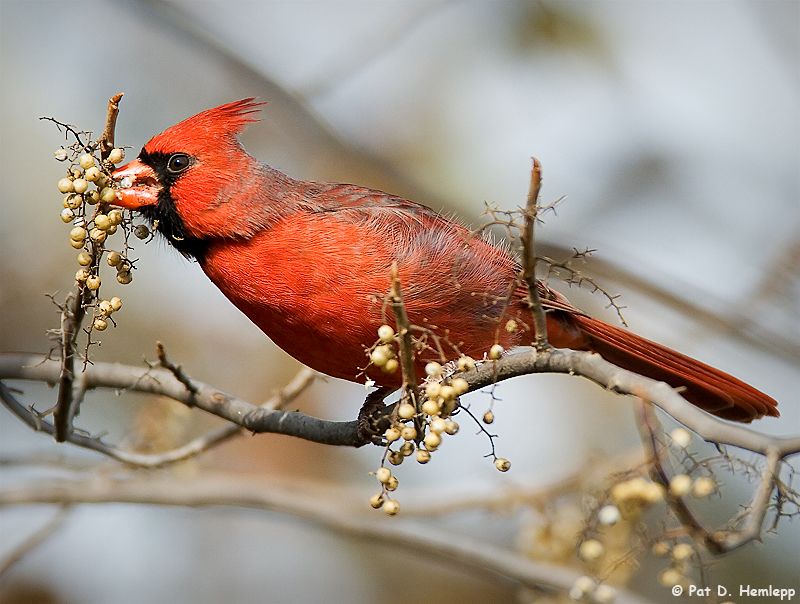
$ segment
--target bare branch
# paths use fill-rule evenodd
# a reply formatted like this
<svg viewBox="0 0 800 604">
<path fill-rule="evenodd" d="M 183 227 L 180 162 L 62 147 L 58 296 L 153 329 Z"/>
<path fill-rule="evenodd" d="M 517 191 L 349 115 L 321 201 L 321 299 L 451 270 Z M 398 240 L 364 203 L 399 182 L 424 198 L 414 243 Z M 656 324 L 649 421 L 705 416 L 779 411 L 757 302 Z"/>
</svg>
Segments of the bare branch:
<svg viewBox="0 0 800 604">
<path fill-rule="evenodd" d="M 119 103 L 124 93 L 118 93 L 110 98 L 108 104 L 106 122 L 104 130 L 102 135 L 98 141 L 99 148 L 101 152 L 101 159 L 106 160 L 115 145 L 115 129 L 117 118 L 119 111 Z"/>
<path fill-rule="evenodd" d="M 485 363 L 475 369 L 460 375 L 469 383 L 470 391 L 516 376 L 534 373 L 559 373 L 584 377 L 613 392 L 641 397 L 658 406 L 678 421 L 710 441 L 734 446 L 762 454 L 774 447 L 782 458 L 800 451 L 800 437 L 780 438 L 769 436 L 730 422 L 723 421 L 699 409 L 682 398 L 678 392 L 667 384 L 650 379 L 620 368 L 606 361 L 599 354 L 565 349 L 553 349 L 536 355 L 525 352 L 511 354 L 491 363 Z"/>
<path fill-rule="evenodd" d="M 193 398 L 197 393 L 197 388 L 189 377 L 185 373 L 180 365 L 177 365 L 170 361 L 167 356 L 162 342 L 158 341 L 156 344 L 157 348 L 157 355 L 161 366 L 171 372 L 178 381 L 182 383 Z"/>
<path fill-rule="evenodd" d="M 669 489 L 671 478 L 667 470 L 668 460 L 665 454 L 664 445 L 665 440 L 662 427 L 650 405 L 643 401 L 641 407 L 641 415 L 638 419 L 642 439 L 651 456 L 653 463 L 654 479 L 665 487 L 666 497 L 671 509 L 684 528 L 697 541 L 703 544 L 714 554 L 720 554 L 732 551 L 752 541 L 760 538 L 765 517 L 769 507 L 772 493 L 778 486 L 778 467 L 781 457 L 772 447 L 765 451 L 766 463 L 760 477 L 760 481 L 752 502 L 745 514 L 747 520 L 743 528 L 736 530 L 716 530 L 707 528 L 692 512 L 686 504 L 683 497 L 671 494 Z"/>
<path fill-rule="evenodd" d="M 586 249 L 583 252 L 573 248 L 573 256 L 562 262 L 558 262 L 550 258 L 543 256 L 539 258 L 547 267 L 547 276 L 553 274 L 557 274 L 562 281 L 570 286 L 574 285 L 581 287 L 585 284 L 589 284 L 592 289 L 592 293 L 599 292 L 608 300 L 608 304 L 607 308 L 613 308 L 616 312 L 621 323 L 627 327 L 628 325 L 622 313 L 623 308 L 617 301 L 621 295 L 617 294 L 612 294 L 595 279 L 584 274 L 579 270 L 572 266 L 571 261 L 577 259 L 585 263 L 595 250 Z M 561 272 L 566 273 L 566 275 L 560 275 Z"/>
<path fill-rule="evenodd" d="M 552 349 L 535 355 L 525 352 L 511 354 L 459 375 L 468 381 L 470 392 L 519 375 L 534 373 L 558 373 L 582 376 L 613 392 L 643 397 L 661 408 L 678 421 L 710 441 L 734 446 L 765 455 L 772 450 L 782 458 L 800 451 L 800 437 L 776 438 L 717 418 L 688 403 L 670 386 L 619 368 L 593 353 L 560 349 Z M 287 434 L 324 444 L 355 447 L 364 444 L 357 434 L 357 422 L 334 422 L 310 417 L 298 412 L 286 412 L 260 408 L 205 384 L 197 383 L 197 395 L 193 401 L 198 408 L 233 422 L 251 431 Z M 109 363 L 97 363 L 85 368 L 86 388 L 109 388 L 161 394 L 185 404 L 192 402 L 186 389 L 169 371 L 154 369 L 149 370 Z M 58 381 L 59 363 L 44 356 L 7 353 L 0 355 L 0 379 L 34 380 L 52 383 Z M 4 386 L 0 386 L 4 404 L 35 430 L 52 431 L 52 426 L 20 404 Z M 76 434 L 70 442 L 99 450 L 96 440 Z"/>
<path fill-rule="evenodd" d="M 667 472 L 668 461 L 665 454 L 663 443 L 665 442 L 663 429 L 654 411 L 647 401 L 643 400 L 640 405 L 637 421 L 641 438 L 649 454 L 653 464 L 651 474 L 655 481 L 663 486 L 665 490 L 665 497 L 671 509 L 682 525 L 696 540 L 704 543 L 715 553 L 720 553 L 709 531 L 705 529 L 686 504 L 682 496 L 672 494 L 669 489 L 672 476 Z"/>
<path fill-rule="evenodd" d="M 158 467 L 188 458 L 232 437 L 246 428 L 256 432 L 263 431 L 288 434 L 300 431 L 299 437 L 312 436 L 311 440 L 328 444 L 356 445 L 348 441 L 347 427 L 356 422 L 328 422 L 291 411 L 290 418 L 281 424 L 280 419 L 286 413 L 279 410 L 297 397 L 318 375 L 306 367 L 277 395 L 258 407 L 217 391 L 207 385 L 198 383 L 198 394 L 195 398 L 166 370 L 149 370 L 112 364 L 100 363 L 88 367 L 83 375 L 87 388 L 108 388 L 161 394 L 185 404 L 190 404 L 235 422 L 210 431 L 183 446 L 161 454 L 142 454 L 121 449 L 103 442 L 99 439 L 75 432 L 68 434 L 66 441 L 81 447 L 93 450 L 128 464 L 145 467 Z M 0 374 L 7 378 L 30 379 L 52 383 L 57 376 L 58 362 L 36 355 L 0 355 Z M 4 384 L 0 382 L 0 399 L 11 412 L 34 430 L 54 434 L 56 428 L 33 409 L 23 406 Z M 267 425 L 279 424 L 276 429 L 258 430 L 257 422 L 259 412 L 263 414 Z M 23 361 L 15 370 L 5 371 L 9 368 L 6 363 L 12 356 Z M 214 413 L 213 409 L 224 408 L 227 401 L 231 406 L 221 413 Z M 246 421 L 254 424 L 252 428 L 245 426 Z M 300 421 L 291 418 L 301 415 Z"/>
<path fill-rule="evenodd" d="M 545 312 L 542 306 L 539 293 L 539 284 L 536 278 L 536 268 L 537 260 L 535 246 L 535 226 L 539 209 L 538 201 L 541 184 L 541 166 L 538 160 L 534 156 L 531 176 L 531 182 L 524 215 L 525 221 L 520 236 L 523 249 L 523 277 L 527 285 L 531 309 L 534 320 L 536 349 L 545 350 L 550 346 L 547 339 L 547 329 Z"/>
<path fill-rule="evenodd" d="M 184 445 L 163 453 L 150 455 L 137 454 L 136 465 L 146 467 L 159 467 L 187 459 L 208 450 L 221 443 L 245 431 L 240 425 L 229 423 L 208 431 Z M 261 408 L 276 410 L 283 409 L 308 387 L 319 375 L 314 371 L 304 366 L 290 382 L 277 394 L 262 404 Z"/>
<path fill-rule="evenodd" d="M 778 468 L 782 457 L 775 449 L 768 449 L 765 454 L 766 462 L 761 476 L 760 483 L 751 503 L 748 518 L 744 527 L 737 531 L 718 531 L 709 536 L 720 552 L 727 552 L 732 551 L 752 541 L 760 539 L 763 525 L 769 506 L 772 494 L 776 487 L 778 476 Z"/>
<path fill-rule="evenodd" d="M 75 369 L 76 339 L 85 315 L 85 302 L 87 297 L 85 284 L 79 283 L 68 298 L 61 319 L 61 335 L 60 339 L 61 357 L 61 364 L 57 400 L 54 411 L 54 435 L 57 442 L 64 442 L 72 431 L 72 421 L 77 412 L 77 406 L 74 399 L 73 384 L 75 377 Z"/>
</svg>

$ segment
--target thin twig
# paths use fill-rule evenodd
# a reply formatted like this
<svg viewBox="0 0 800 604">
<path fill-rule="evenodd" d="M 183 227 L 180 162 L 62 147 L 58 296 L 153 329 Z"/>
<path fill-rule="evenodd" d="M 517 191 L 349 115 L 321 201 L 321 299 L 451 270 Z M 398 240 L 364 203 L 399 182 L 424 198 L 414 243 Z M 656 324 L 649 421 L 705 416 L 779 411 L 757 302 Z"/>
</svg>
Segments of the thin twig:
<svg viewBox="0 0 800 604">
<path fill-rule="evenodd" d="M 721 299 L 716 299 L 707 292 L 699 293 L 685 283 L 670 282 L 652 267 L 647 267 L 642 273 L 645 277 L 634 274 L 607 258 L 594 256 L 587 258 L 588 272 L 603 280 L 608 280 L 656 301 L 662 306 L 691 319 L 696 323 L 716 333 L 731 335 L 748 346 L 774 353 L 796 365 L 800 364 L 800 343 L 786 331 L 781 332 L 761 325 L 752 319 L 753 302 L 752 297 L 740 296 L 750 304 L 748 315 L 725 312 L 726 302 Z M 540 239 L 536 246 L 545 257 L 562 257 L 570 253 L 569 249 Z M 667 283 L 661 286 L 655 280 Z"/>
<path fill-rule="evenodd" d="M 647 401 L 641 400 L 639 407 L 640 413 L 636 414 L 637 423 L 642 441 L 648 452 L 653 463 L 651 477 L 665 488 L 665 499 L 682 526 L 686 528 L 694 539 L 707 545 L 713 553 L 720 553 L 715 547 L 714 542 L 709 539 L 711 535 L 690 510 L 681 496 L 671 494 L 670 489 L 671 478 L 667 470 L 668 461 L 665 457 L 663 444 L 664 440 L 663 428 L 654 411 Z"/>
<path fill-rule="evenodd" d="M 536 269 L 537 259 L 535 247 L 535 226 L 539 209 L 538 202 L 541 183 L 541 166 L 538 160 L 534 156 L 530 186 L 525 213 L 525 224 L 520 236 L 523 249 L 523 277 L 527 285 L 531 310 L 534 318 L 535 334 L 535 345 L 538 350 L 544 350 L 550 347 L 547 337 L 546 317 L 539 294 L 539 284 L 536 278 Z"/>
<path fill-rule="evenodd" d="M 592 293 L 600 292 L 608 301 L 607 308 L 614 308 L 621 323 L 627 327 L 628 325 L 622 313 L 623 307 L 616 301 L 620 298 L 620 294 L 612 294 L 592 277 L 586 276 L 582 272 L 571 265 L 571 260 L 579 259 L 585 263 L 595 250 L 587 249 L 583 251 L 579 251 L 573 248 L 573 256 L 565 261 L 559 262 L 545 256 L 540 256 L 539 260 L 546 265 L 547 271 L 547 277 L 551 274 L 557 274 L 561 271 L 565 272 L 566 276 L 559 275 L 560 279 L 569 286 L 575 285 L 581 287 L 587 283 L 592 287 Z"/>
<path fill-rule="evenodd" d="M 106 160 L 115 145 L 115 128 L 119 110 L 119 102 L 125 93 L 118 93 L 110 98 L 107 109 L 107 114 L 105 127 L 102 135 L 98 141 L 101 154 L 101 159 Z"/>
<path fill-rule="evenodd" d="M 75 377 L 75 361 L 77 337 L 85 315 L 84 299 L 87 295 L 85 285 L 79 283 L 68 298 L 61 316 L 61 326 L 60 353 L 61 363 L 58 392 L 54 413 L 55 441 L 64 442 L 72 431 L 72 419 L 77 413 L 74 403 L 73 392 L 73 384 Z"/>
<path fill-rule="evenodd" d="M 162 342 L 157 341 L 156 345 L 157 349 L 157 355 L 160 365 L 172 373 L 177 380 L 182 383 L 190 394 L 192 398 L 197 395 L 197 387 L 184 371 L 181 365 L 177 365 L 168 359 Z"/>
<path fill-rule="evenodd" d="M 654 479 L 665 487 L 667 503 L 683 527 L 689 530 L 692 538 L 705 545 L 711 553 L 719 555 L 736 549 L 760 537 L 765 516 L 768 510 L 772 492 L 775 490 L 778 478 L 778 465 L 781 458 L 776 451 L 768 448 L 765 452 L 766 463 L 760 477 L 760 482 L 749 508 L 745 513 L 747 520 L 742 529 L 725 531 L 709 529 L 693 514 L 681 496 L 673 495 L 669 492 L 670 478 L 666 467 L 669 461 L 665 458 L 663 445 L 664 439 L 663 429 L 651 406 L 643 401 L 641 407 L 642 414 L 638 419 L 643 442 L 650 451 L 654 465 Z"/>
<path fill-rule="evenodd" d="M 412 332 L 403 301 L 402 292 L 397 263 L 393 261 L 391 269 L 391 288 L 389 300 L 394 314 L 398 335 L 399 354 L 403 380 L 403 392 L 408 394 L 419 415 L 422 411 L 422 402 L 415 374 L 414 363 L 414 354 Z M 420 425 L 416 426 L 418 434 L 422 434 Z"/>
<path fill-rule="evenodd" d="M 749 510 L 748 519 L 744 527 L 737 531 L 717 531 L 711 535 L 711 540 L 716 546 L 720 552 L 730 552 L 754 540 L 760 539 L 764 520 L 769 507 L 772 494 L 778 483 L 778 468 L 782 457 L 777 450 L 769 448 L 765 453 L 766 461 L 760 480 L 760 484 L 753 497 Z"/>
</svg>

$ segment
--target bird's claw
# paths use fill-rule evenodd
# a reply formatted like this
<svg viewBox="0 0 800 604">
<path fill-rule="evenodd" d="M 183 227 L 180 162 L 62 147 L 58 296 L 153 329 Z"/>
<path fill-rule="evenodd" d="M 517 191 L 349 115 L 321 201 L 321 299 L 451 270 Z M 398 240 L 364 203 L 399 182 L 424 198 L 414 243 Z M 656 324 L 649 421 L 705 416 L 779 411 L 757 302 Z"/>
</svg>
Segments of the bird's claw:
<svg viewBox="0 0 800 604">
<path fill-rule="evenodd" d="M 358 414 L 357 426 L 358 436 L 363 445 L 371 442 L 375 444 L 382 444 L 382 434 L 390 427 L 389 416 L 393 407 L 385 405 L 384 401 L 386 397 L 394 391 L 394 389 L 382 387 L 368 394 Z"/>
</svg>

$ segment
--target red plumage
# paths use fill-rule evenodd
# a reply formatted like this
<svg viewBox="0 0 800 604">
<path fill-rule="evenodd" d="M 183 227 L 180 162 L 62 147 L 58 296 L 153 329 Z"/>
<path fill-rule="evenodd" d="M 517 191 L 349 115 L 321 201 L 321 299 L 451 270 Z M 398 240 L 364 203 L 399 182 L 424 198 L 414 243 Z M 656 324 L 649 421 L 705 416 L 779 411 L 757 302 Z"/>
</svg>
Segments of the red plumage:
<svg viewBox="0 0 800 604">
<path fill-rule="evenodd" d="M 293 179 L 247 155 L 236 139 L 260 104 L 248 99 L 203 112 L 164 131 L 146 143 L 138 159 L 114 172 L 116 182 L 127 178 L 133 186 L 118 189 L 118 205 L 142 211 L 180 252 L 196 258 L 208 276 L 229 299 L 285 351 L 307 365 L 329 375 L 353 381 L 364 378 L 368 347 L 375 343 L 377 328 L 384 323 L 382 298 L 390 289 L 390 265 L 397 263 L 410 323 L 426 328 L 457 346 L 458 352 L 479 358 L 497 341 L 506 349 L 531 342 L 532 332 L 524 328 L 510 334 L 501 326 L 511 317 L 524 326 L 533 325 L 523 289 L 512 290 L 519 266 L 509 254 L 424 206 L 378 191 L 351 185 L 318 183 Z M 595 351 L 619 366 L 684 389 L 683 395 L 694 404 L 725 419 L 747 422 L 765 415 L 778 416 L 775 400 L 735 378 L 630 332 L 589 317 L 542 284 L 549 339 L 553 346 Z M 370 366 L 365 373 L 380 386 L 399 386 L 401 377 Z M 417 355 L 420 374 L 426 361 L 439 357 L 433 349 Z M 445 345 L 445 353 L 458 355 Z"/>
</svg>

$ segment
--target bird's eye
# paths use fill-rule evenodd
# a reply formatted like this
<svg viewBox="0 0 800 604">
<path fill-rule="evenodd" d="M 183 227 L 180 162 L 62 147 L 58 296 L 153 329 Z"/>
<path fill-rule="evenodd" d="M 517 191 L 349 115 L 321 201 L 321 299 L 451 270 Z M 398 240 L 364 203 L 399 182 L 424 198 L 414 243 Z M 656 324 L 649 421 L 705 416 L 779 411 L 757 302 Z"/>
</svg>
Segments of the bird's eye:
<svg viewBox="0 0 800 604">
<path fill-rule="evenodd" d="M 177 153 L 170 156 L 167 165 L 167 169 L 170 173 L 175 174 L 181 173 L 189 167 L 192 164 L 190 156 L 184 153 Z"/>
</svg>

